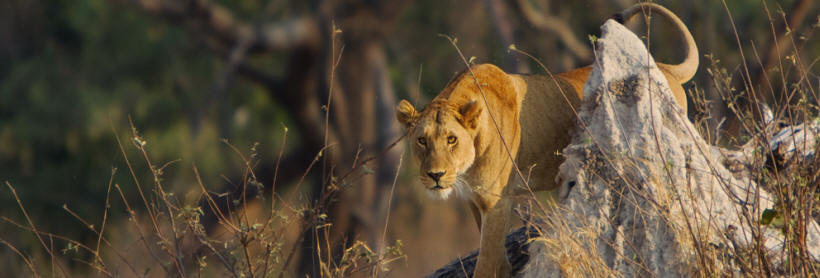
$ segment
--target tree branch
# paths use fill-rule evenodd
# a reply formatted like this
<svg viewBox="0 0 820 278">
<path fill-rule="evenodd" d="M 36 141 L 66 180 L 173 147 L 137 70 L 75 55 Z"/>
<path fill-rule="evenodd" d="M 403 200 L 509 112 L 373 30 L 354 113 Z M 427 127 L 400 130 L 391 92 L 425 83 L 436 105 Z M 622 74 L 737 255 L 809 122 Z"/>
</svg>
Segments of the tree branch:
<svg viewBox="0 0 820 278">
<path fill-rule="evenodd" d="M 239 44 L 239 42 L 247 42 L 249 52 L 255 52 L 269 50 L 276 50 L 291 49 L 301 45 L 319 43 L 318 26 L 313 18 L 307 17 L 285 20 L 278 23 L 265 23 L 257 25 L 249 24 L 236 19 L 230 11 L 224 7 L 207 0 L 173 1 L 160 0 L 127 0 L 149 14 L 162 17 L 170 21 L 184 22 L 189 28 L 197 29 L 204 35 L 215 40 L 228 47 Z"/>
<path fill-rule="evenodd" d="M 587 44 L 581 41 L 575 37 L 569 25 L 561 19 L 540 12 L 527 0 L 516 0 L 517 7 L 520 12 L 527 21 L 541 31 L 547 31 L 556 34 L 561 42 L 569 49 L 572 54 L 581 60 L 590 61 L 592 54 Z"/>
</svg>

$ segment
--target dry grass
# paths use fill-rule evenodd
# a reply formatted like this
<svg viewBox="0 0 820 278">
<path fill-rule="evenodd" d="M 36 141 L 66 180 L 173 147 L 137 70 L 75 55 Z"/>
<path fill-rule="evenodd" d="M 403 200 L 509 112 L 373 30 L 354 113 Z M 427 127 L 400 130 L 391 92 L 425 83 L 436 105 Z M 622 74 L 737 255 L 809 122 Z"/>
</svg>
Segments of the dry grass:
<svg viewBox="0 0 820 278">
<path fill-rule="evenodd" d="M 776 47 L 789 47 L 773 72 L 777 76 L 766 76 L 770 91 L 764 91 L 749 81 L 749 64 L 738 65 L 735 75 L 721 67 L 718 59 L 711 55 L 704 55 L 712 63 L 704 67 L 712 83 L 704 86 L 713 92 L 717 92 L 724 104 L 708 99 L 704 89 L 696 87 L 689 92 L 694 112 L 694 122 L 703 138 L 708 142 L 746 151 L 752 155 L 739 164 L 731 165 L 733 172 L 741 172 L 751 177 L 751 183 L 771 193 L 774 199 L 773 207 L 736 212 L 744 224 L 752 227 L 753 237 L 749 245 L 741 245 L 734 241 L 733 231 L 727 231 L 722 240 L 725 244 L 714 244 L 709 235 L 722 229 L 698 218 L 703 216 L 683 214 L 683 221 L 673 221 L 664 209 L 675 203 L 669 194 L 657 204 L 640 211 L 638 218 L 664 217 L 684 250 L 691 250 L 679 256 L 694 277 L 731 276 L 790 276 L 817 277 L 820 269 L 820 262 L 809 253 L 809 246 L 817 243 L 808 241 L 808 222 L 820 220 L 820 209 L 817 205 L 820 198 L 820 150 L 820 145 L 800 144 L 819 134 L 808 131 L 793 139 L 794 155 L 783 157 L 783 150 L 772 145 L 776 131 L 790 126 L 794 132 L 804 123 L 818 123 L 818 91 L 820 87 L 817 76 L 811 69 L 820 58 L 808 63 L 800 60 L 800 49 L 794 38 L 795 34 L 786 34 L 789 44 Z M 564 275 L 570 277 L 611 277 L 615 275 L 602 259 L 595 247 L 596 235 L 589 226 L 568 227 L 563 219 L 569 214 L 550 211 L 540 211 L 546 236 L 533 239 L 560 268 Z M 763 229 L 778 229 L 784 240 L 782 249 L 778 252 L 767 249 Z M 599 153 L 598 163 L 612 166 L 614 161 L 629 163 L 629 158 L 623 160 L 616 154 Z M 775 96 L 771 115 L 761 105 L 764 94 Z M 669 173 L 657 173 L 664 178 L 651 182 L 661 187 L 674 183 Z M 729 115 L 714 114 L 713 105 L 727 105 Z M 618 173 L 612 178 L 629 186 L 630 179 Z M 799 39 L 806 42 L 820 25 L 814 25 L 812 31 Z M 737 118 L 736 129 L 727 128 L 726 122 Z M 773 26 L 777 20 L 787 21 L 781 10 L 779 18 L 769 18 Z M 590 132 L 582 122 L 581 132 Z M 513 51 L 531 56 L 512 47 Z M 731 12 L 726 8 L 727 16 L 731 18 Z M 753 57 L 760 57 L 756 49 Z M 713 166 L 721 162 L 709 161 Z M 590 142 L 599 148 L 598 142 Z"/>
<path fill-rule="evenodd" d="M 587 225 L 577 226 L 566 221 L 568 215 L 573 213 L 556 206 L 541 216 L 546 222 L 537 226 L 543 227 L 545 236 L 530 239 L 530 251 L 535 253 L 530 256 L 547 256 L 550 261 L 554 262 L 564 277 L 621 277 L 621 275 L 610 268 L 600 255 L 600 251 L 597 247 L 598 233 L 593 227 Z M 538 265 L 532 265 L 533 268 L 538 269 Z M 545 260 L 532 260 L 536 262 Z"/>
<path fill-rule="evenodd" d="M 153 186 L 147 191 L 136 174 L 125 147 L 121 144 L 123 155 L 139 192 L 139 204 L 131 204 L 128 197 L 118 184 L 109 183 L 109 193 L 113 187 L 115 196 L 107 196 L 102 222 L 90 221 L 73 212 L 68 205 L 64 206 L 65 211 L 80 222 L 98 237 L 92 242 L 82 242 L 59 235 L 38 230 L 36 224 L 37 220 L 29 218 L 22 200 L 17 197 L 14 185 L 6 183 L 19 205 L 20 211 L 25 217 L 27 223 L 20 223 L 3 216 L 4 221 L 34 234 L 48 255 L 46 259 L 32 259 L 5 240 L 1 242 L 15 252 L 25 263 L 32 276 L 69 277 L 79 275 L 69 264 L 73 261 L 85 264 L 96 275 L 110 277 L 154 276 L 198 277 L 204 274 L 235 277 L 282 277 L 291 270 L 299 244 L 309 229 L 323 234 L 332 223 L 326 222 L 327 212 L 316 208 L 320 206 L 326 208 L 330 204 L 310 205 L 273 193 L 269 202 L 260 194 L 253 196 L 243 196 L 237 207 L 216 204 L 215 195 L 203 184 L 196 166 L 191 167 L 198 180 L 192 183 L 200 189 L 199 197 L 187 202 L 163 187 L 163 170 L 168 164 L 158 167 L 151 161 L 145 142 L 133 128 L 132 142 L 146 167 L 151 170 Z M 328 277 L 344 277 L 356 272 L 386 271 L 389 265 L 403 257 L 400 243 L 386 247 L 382 253 L 374 252 L 363 242 L 356 242 L 338 254 L 331 254 L 330 242 L 318 243 L 315 249 L 320 259 L 321 275 Z M 261 187 L 255 179 L 253 171 L 256 155 L 253 146 L 248 154 L 242 153 L 226 141 L 226 145 L 243 161 L 245 172 L 241 187 Z M 109 223 L 108 214 L 112 202 L 111 198 L 119 199 L 129 215 L 128 223 Z M 208 212 L 218 219 L 216 228 L 207 231 L 199 219 Z M 131 225 L 125 232 L 107 232 L 105 227 Z M 67 246 L 59 253 L 53 246 Z M 42 274 L 50 269 L 51 275 Z M 253 192 L 245 188 L 244 192 Z"/>
<path fill-rule="evenodd" d="M 163 184 L 163 170 L 174 162 L 159 164 L 152 161 L 145 141 L 132 125 L 131 144 L 125 144 L 117 137 L 121 152 L 138 192 L 138 204 L 129 203 L 130 197 L 113 180 L 108 184 L 102 220 L 90 221 L 65 206 L 65 211 L 97 236 L 91 241 L 81 241 L 37 229 L 38 219 L 29 218 L 22 199 L 17 197 L 14 185 L 6 183 L 18 204 L 25 224 L 2 216 L 3 221 L 31 233 L 48 256 L 37 257 L 27 254 L 1 238 L 0 244 L 12 250 L 32 276 L 73 276 L 70 263 L 84 264 L 96 276 L 175 276 L 288 277 L 302 242 L 310 230 L 316 238 L 328 232 L 327 209 L 341 187 L 324 192 L 316 204 L 300 202 L 297 195 L 283 196 L 272 192 L 266 201 L 264 195 L 244 196 L 237 207 L 216 204 L 212 190 L 200 178 L 195 166 L 190 169 L 196 173 L 197 180 L 190 183 L 200 190 L 199 198 L 187 201 L 168 191 Z M 717 104 L 708 100 L 704 89 L 694 88 L 690 93 L 695 113 L 694 122 L 707 142 L 741 145 L 754 151 L 748 164 L 736 165 L 753 174 L 753 181 L 776 197 L 775 205 L 755 213 L 742 213 L 740 218 L 759 229 L 774 225 L 786 238 L 782 253 L 773 254 L 764 247 L 762 233 L 757 233 L 752 245 L 711 246 L 699 237 L 710 227 L 674 227 L 694 252 L 691 256 L 696 260 L 693 276 L 732 276 L 731 270 L 712 263 L 720 262 L 740 268 L 744 276 L 817 276 L 820 263 L 808 253 L 806 223 L 820 219 L 820 154 L 820 146 L 802 146 L 804 152 L 815 151 L 815 156 L 794 156 L 787 160 L 776 156 L 778 151 L 770 145 L 773 129 L 782 126 L 796 126 L 806 122 L 818 121 L 818 78 L 811 70 L 817 61 L 801 61 L 797 44 L 793 39 L 789 45 L 779 46 L 792 48 L 791 54 L 782 57 L 774 76 L 783 83 L 768 85 L 778 90 L 769 93 L 781 96 L 778 103 L 772 103 L 772 121 L 762 121 L 746 100 L 759 98 L 751 83 L 741 89 L 733 87 L 735 77 L 720 65 L 717 57 L 706 55 L 712 63 L 703 67 L 713 83 L 701 86 L 719 94 L 741 126 L 739 134 L 729 135 L 719 132 L 724 115 L 713 115 L 711 107 Z M 531 238 L 531 244 L 539 245 L 553 261 L 558 262 L 563 275 L 573 277 L 618 277 L 598 255 L 595 233 L 587 227 L 571 227 L 564 219 L 566 212 L 546 206 L 534 205 L 545 224 L 538 224 L 549 230 L 546 237 Z M 400 241 L 378 253 L 359 240 L 335 253 L 330 242 L 317 242 L 316 250 L 322 277 L 341 277 L 355 274 L 377 276 L 388 273 L 388 266 L 404 257 Z M 257 156 L 254 146 L 244 153 L 226 141 L 226 146 L 234 151 L 243 163 L 242 193 L 262 189 L 254 174 Z M 110 227 L 125 225 L 111 222 L 107 215 L 114 204 L 121 204 L 129 215 L 130 233 L 111 231 Z M 140 164 L 151 172 L 150 182 L 140 180 L 128 151 L 137 153 Z M 199 220 L 206 213 L 217 216 L 218 229 L 208 232 Z M 340 176 L 340 180 L 357 178 L 352 170 Z M 744 64 L 738 70 L 748 72 L 748 66 Z M 318 153 L 314 162 L 325 159 Z M 359 166 L 371 161 L 365 158 Z M 782 18 L 769 18 L 773 23 Z"/>
<path fill-rule="evenodd" d="M 241 193 L 229 204 L 217 203 L 221 194 L 215 193 L 204 183 L 196 166 L 190 168 L 197 180 L 189 182 L 194 188 L 180 188 L 177 192 L 169 191 L 163 183 L 164 170 L 178 161 L 159 164 L 152 161 L 148 145 L 132 122 L 129 145 L 120 140 L 118 131 L 111 127 L 138 194 L 137 203 L 129 203 L 132 198 L 112 179 L 117 170 L 113 168 L 107 190 L 102 220 L 96 221 L 85 219 L 65 205 L 63 209 L 97 237 L 92 241 L 85 242 L 37 229 L 36 220 L 30 218 L 13 185 L 6 182 L 27 223 L 19 223 L 3 215 L 3 221 L 33 234 L 47 254 L 46 258 L 32 258 L 6 240 L 0 241 L 21 259 L 32 276 L 70 277 L 74 276 L 135 277 L 199 277 L 203 276 L 236 277 L 291 277 L 303 242 L 312 234 L 321 277 L 343 277 L 355 274 L 369 274 L 374 277 L 389 270 L 390 266 L 404 257 L 400 241 L 387 245 L 382 239 L 383 251 L 374 251 L 365 243 L 357 240 L 349 246 L 332 246 L 330 242 L 318 240 L 329 238 L 327 234 L 332 224 L 328 218 L 328 210 L 339 192 L 362 176 L 362 167 L 378 157 L 363 158 L 348 171 L 332 179 L 324 179 L 323 190 L 315 202 L 305 201 L 298 189 L 316 164 L 321 163 L 333 168 L 324 152 L 333 145 L 325 139 L 326 144 L 308 167 L 290 194 L 282 195 L 276 193 L 276 178 L 284 151 L 288 132 L 284 126 L 282 144 L 275 167 L 273 185 L 269 197 L 264 194 L 265 186 L 258 182 L 254 171 L 259 159 L 255 144 L 244 152 L 223 139 L 224 144 L 241 161 L 242 177 L 239 183 Z M 110 223 L 109 210 L 117 203 L 121 204 L 129 216 L 127 221 Z M 206 214 L 216 218 L 215 227 L 207 229 L 201 220 Z M 141 179 L 139 173 L 143 168 L 151 172 L 148 181 Z M 333 52 L 336 62 L 331 71 L 331 80 L 342 54 Z M 196 198 L 179 197 L 192 190 L 199 190 Z M 57 252 L 55 246 L 67 246 Z M 76 263 L 84 264 L 85 268 L 72 265 Z M 129 157 L 135 152 L 139 159 Z M 333 32 L 334 42 L 339 31 Z M 328 91 L 328 100 L 334 92 Z M 105 229 L 114 226 L 118 230 Z"/>
</svg>

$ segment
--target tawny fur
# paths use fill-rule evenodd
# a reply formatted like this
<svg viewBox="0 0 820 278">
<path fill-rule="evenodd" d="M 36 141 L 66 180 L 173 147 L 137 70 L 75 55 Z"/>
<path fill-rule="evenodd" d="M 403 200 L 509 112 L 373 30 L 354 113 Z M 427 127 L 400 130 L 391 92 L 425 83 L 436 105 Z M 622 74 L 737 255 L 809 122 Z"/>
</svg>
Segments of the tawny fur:
<svg viewBox="0 0 820 278">
<path fill-rule="evenodd" d="M 513 169 L 513 157 L 533 190 L 552 190 L 557 188 L 555 178 L 562 159 L 557 153 L 569 143 L 571 129 L 575 126 L 576 118 L 573 107 L 578 107 L 583 96 L 582 89 L 591 71 L 591 65 L 554 76 L 508 74 L 494 65 L 484 64 L 473 66 L 459 75 L 422 110 L 418 111 L 405 99 L 397 106 L 397 118 L 407 128 L 413 147 L 413 152 L 419 163 L 421 181 L 429 192 L 437 198 L 447 198 L 454 190 L 461 191 L 460 195 L 469 200 L 481 232 L 481 241 L 475 277 L 509 277 L 510 265 L 505 256 L 504 237 L 507 231 L 512 202 L 510 197 L 516 195 L 524 182 Z M 625 20 L 644 10 L 660 14 L 671 21 L 678 29 L 684 44 L 685 60 L 678 65 L 657 64 L 665 76 L 678 104 L 686 111 L 686 98 L 682 84 L 691 79 L 697 68 L 697 48 L 685 25 L 672 13 L 657 4 L 641 3 L 623 12 L 620 16 Z M 432 173 L 442 173 L 437 182 Z"/>
</svg>

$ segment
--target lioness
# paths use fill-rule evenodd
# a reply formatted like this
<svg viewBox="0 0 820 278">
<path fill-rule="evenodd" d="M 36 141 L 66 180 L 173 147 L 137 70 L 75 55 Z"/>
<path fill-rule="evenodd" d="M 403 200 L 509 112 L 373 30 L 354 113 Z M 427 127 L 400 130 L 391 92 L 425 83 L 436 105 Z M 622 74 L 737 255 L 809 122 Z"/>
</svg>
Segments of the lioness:
<svg viewBox="0 0 820 278">
<path fill-rule="evenodd" d="M 535 166 L 524 174 L 533 190 L 552 190 L 558 187 L 555 178 L 562 158 L 553 154 L 565 147 L 570 141 L 569 131 L 575 125 L 576 117 L 571 107 L 579 107 L 583 86 L 591 70 L 591 65 L 554 76 L 508 74 L 492 64 L 475 65 L 460 74 L 423 109 L 419 112 L 407 100 L 402 100 L 397 107 L 397 118 L 405 127 L 412 145 L 414 155 L 420 163 L 420 179 L 430 194 L 438 198 L 447 199 L 453 192 L 469 201 L 481 233 L 480 248 L 474 277 L 508 277 L 511 273 L 511 267 L 505 255 L 505 239 L 512 202 L 511 198 L 523 182 L 514 168 L 512 157 L 521 168 Z M 685 59 L 682 63 L 675 65 L 657 63 L 667 80 L 679 105 L 686 111 L 686 96 L 681 85 L 693 77 L 698 67 L 698 53 L 694 40 L 685 25 L 673 13 L 656 4 L 640 3 L 614 16 L 622 23 L 645 9 L 669 19 L 678 30 L 684 44 Z"/>
</svg>

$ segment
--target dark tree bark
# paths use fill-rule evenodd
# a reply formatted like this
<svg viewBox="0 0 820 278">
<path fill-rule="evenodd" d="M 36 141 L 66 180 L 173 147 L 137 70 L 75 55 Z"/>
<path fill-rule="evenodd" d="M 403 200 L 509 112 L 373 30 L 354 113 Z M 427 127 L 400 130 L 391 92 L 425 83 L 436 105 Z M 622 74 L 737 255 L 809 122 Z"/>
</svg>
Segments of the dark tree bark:
<svg viewBox="0 0 820 278">
<path fill-rule="evenodd" d="M 226 8 L 208 0 L 174 1 L 147 0 L 126 1 L 149 14 L 186 27 L 190 32 L 203 37 L 214 53 L 229 63 L 216 95 L 228 94 L 233 74 L 266 87 L 272 97 L 291 115 L 302 140 L 300 149 L 289 157 L 292 170 L 282 171 L 277 182 L 281 184 L 292 178 L 298 178 L 323 147 L 322 160 L 311 174 L 323 178 L 308 181 L 312 186 L 313 205 L 327 213 L 332 224 L 329 239 L 317 238 L 312 227 L 308 227 L 301 250 L 300 270 L 303 274 L 318 276 L 318 261 L 329 259 L 316 257 L 316 242 L 330 242 L 329 248 L 339 249 L 355 239 L 366 241 L 371 248 L 379 244 L 377 228 L 385 217 L 385 197 L 396 171 L 400 152 L 396 150 L 385 153 L 377 160 L 379 167 L 371 166 L 376 174 L 351 174 L 345 181 L 335 179 L 358 166 L 367 158 L 378 154 L 399 137 L 399 129 L 392 117 L 395 101 L 393 88 L 387 72 L 384 41 L 407 1 L 387 2 L 356 0 L 319 1 L 315 13 L 291 19 L 253 24 L 245 23 Z M 272 51 L 287 51 L 290 59 L 285 76 L 276 76 L 245 62 L 248 55 L 263 55 Z M 273 162 L 266 158 L 261 164 L 263 173 L 272 169 Z M 259 179 L 269 185 L 270 175 L 262 174 Z M 316 219 L 305 219 L 306 225 L 318 224 Z M 328 192 L 328 188 L 344 188 L 339 192 Z M 329 109 L 327 127 L 324 109 Z M 340 33 L 335 32 L 334 24 L 340 29 Z"/>
</svg>

